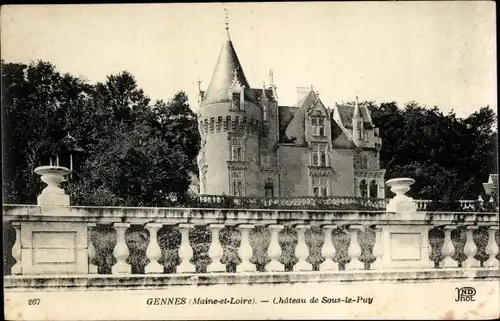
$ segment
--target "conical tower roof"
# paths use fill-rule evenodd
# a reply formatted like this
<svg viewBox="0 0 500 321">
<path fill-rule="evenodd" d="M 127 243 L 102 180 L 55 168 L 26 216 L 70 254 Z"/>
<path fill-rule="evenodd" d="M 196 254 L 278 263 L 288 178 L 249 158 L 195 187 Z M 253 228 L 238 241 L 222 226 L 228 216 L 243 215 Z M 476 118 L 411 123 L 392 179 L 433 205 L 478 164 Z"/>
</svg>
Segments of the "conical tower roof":
<svg viewBox="0 0 500 321">
<path fill-rule="evenodd" d="M 227 101 L 230 100 L 228 89 L 232 86 L 235 79 L 248 90 L 251 89 L 245 76 L 239 60 L 236 53 L 231 40 L 227 39 L 223 44 L 208 88 L 204 96 L 203 103 L 204 105 Z"/>
</svg>

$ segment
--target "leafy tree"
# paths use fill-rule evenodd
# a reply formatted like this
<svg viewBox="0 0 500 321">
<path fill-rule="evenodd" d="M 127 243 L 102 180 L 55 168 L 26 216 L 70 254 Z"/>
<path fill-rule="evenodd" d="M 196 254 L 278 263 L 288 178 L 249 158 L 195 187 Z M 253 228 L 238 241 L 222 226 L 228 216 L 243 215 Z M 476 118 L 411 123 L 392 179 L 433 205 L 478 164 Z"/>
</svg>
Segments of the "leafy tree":
<svg viewBox="0 0 500 321">
<path fill-rule="evenodd" d="M 436 107 L 429 109 L 421 106 L 415 102 L 410 102 L 401 110 L 394 101 L 378 105 L 372 103 L 370 106 L 373 120 L 376 126 L 380 128 L 380 133 L 383 140 L 383 146 L 380 154 L 382 167 L 387 169 L 386 178 L 409 176 L 416 180 L 410 193 L 413 197 L 443 201 L 447 203 L 453 203 L 460 199 L 475 199 L 483 192 L 482 183 L 487 181 L 489 174 L 497 172 L 497 157 L 496 146 L 497 134 L 493 129 L 496 119 L 494 112 L 488 107 L 482 108 L 466 118 L 458 118 L 453 111 L 445 115 Z"/>
<path fill-rule="evenodd" d="M 55 146 L 69 133 L 79 148 L 85 152 L 75 156 L 75 168 L 67 187 L 74 205 L 159 206 L 174 202 L 181 202 L 186 198 L 190 182 L 190 173 L 197 173 L 196 162 L 200 138 L 198 133 L 196 116 L 189 107 L 187 96 L 182 91 L 166 103 L 158 101 L 151 107 L 150 100 L 138 86 L 134 76 L 125 71 L 108 77 L 105 82 L 91 85 L 81 79 L 67 74 L 61 75 L 52 64 L 43 61 L 33 62 L 29 65 L 6 63 L 2 62 L 3 129 L 4 164 L 7 169 L 4 176 L 4 196 L 12 203 L 34 203 L 44 185 L 32 171 L 38 166 L 48 164 Z"/>
</svg>

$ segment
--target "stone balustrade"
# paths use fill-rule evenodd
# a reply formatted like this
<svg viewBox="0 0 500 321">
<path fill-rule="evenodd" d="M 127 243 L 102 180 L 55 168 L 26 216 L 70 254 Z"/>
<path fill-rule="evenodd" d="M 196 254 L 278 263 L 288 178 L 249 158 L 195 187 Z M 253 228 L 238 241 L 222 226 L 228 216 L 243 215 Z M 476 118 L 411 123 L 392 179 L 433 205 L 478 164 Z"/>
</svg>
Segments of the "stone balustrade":
<svg viewBox="0 0 500 321">
<path fill-rule="evenodd" d="M 461 200 L 454 202 L 449 203 L 445 203 L 440 201 L 424 200 L 417 199 L 413 201 L 417 204 L 417 209 L 420 211 L 443 211 L 466 212 L 493 212 L 499 210 L 498 204 L 493 198 L 489 198 L 488 202 L 481 199 L 475 200 Z"/>
<path fill-rule="evenodd" d="M 334 271 L 445 268 L 499 268 L 499 213 L 424 212 L 400 213 L 381 211 L 342 211 L 278 209 L 170 208 L 93 207 L 3 205 L 4 226 L 11 237 L 6 239 L 12 257 L 4 269 L 5 274 L 18 275 L 42 275 L 61 274 L 76 275 L 109 274 L 123 275 L 138 274 L 166 274 L 219 272 L 244 273 L 307 271 Z"/>
<path fill-rule="evenodd" d="M 386 208 L 387 200 L 379 198 L 368 198 L 343 196 L 321 197 L 308 196 L 302 197 L 275 197 L 271 198 L 257 197 L 240 197 L 220 195 L 199 195 L 196 200 L 190 204 L 199 207 L 236 208 L 280 209 L 332 209 L 345 210 L 349 209 L 366 210 L 381 210 Z"/>
<path fill-rule="evenodd" d="M 331 210 L 385 210 L 390 199 L 335 196 L 329 197 L 275 197 L 271 198 L 257 197 L 240 197 L 220 195 L 199 195 L 196 199 L 184 205 L 195 208 L 199 207 L 208 208 L 244 208 L 267 209 L 305 209 L 312 210 L 316 209 Z M 438 201 L 415 199 L 418 211 L 443 211 L 466 212 L 479 212 L 498 211 L 498 204 L 494 203 L 492 197 L 489 201 L 475 200 L 461 200 L 450 203 L 445 203 Z"/>
</svg>

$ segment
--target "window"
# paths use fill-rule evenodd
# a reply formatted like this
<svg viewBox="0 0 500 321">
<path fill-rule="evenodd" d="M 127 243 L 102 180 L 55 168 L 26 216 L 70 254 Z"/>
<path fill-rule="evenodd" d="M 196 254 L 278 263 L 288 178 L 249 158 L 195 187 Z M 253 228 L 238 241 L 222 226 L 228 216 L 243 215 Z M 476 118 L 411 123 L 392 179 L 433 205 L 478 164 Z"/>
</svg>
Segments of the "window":
<svg viewBox="0 0 500 321">
<path fill-rule="evenodd" d="M 368 136 L 368 132 L 366 130 L 364 133 L 364 140 L 367 141 L 369 140 Z"/>
<path fill-rule="evenodd" d="M 314 146 L 313 147 L 312 158 L 311 163 L 312 161 L 312 166 L 327 166 L 327 146 L 325 145 L 316 145 Z"/>
<path fill-rule="evenodd" d="M 265 197 L 274 197 L 274 192 L 273 183 L 268 181 L 269 182 L 266 182 L 264 187 L 265 191 Z"/>
<path fill-rule="evenodd" d="M 324 177 L 313 177 L 312 180 L 312 187 L 313 195 L 317 197 L 324 197 L 328 196 L 328 178 Z"/>
<path fill-rule="evenodd" d="M 363 125 L 362 121 L 358 121 L 358 126 L 357 130 L 358 130 L 357 134 L 358 136 L 358 140 L 363 140 L 364 136 L 363 135 Z"/>
<path fill-rule="evenodd" d="M 243 161 L 244 159 L 243 150 L 242 146 L 241 146 L 235 145 L 237 146 L 232 146 L 232 156 L 231 160 L 234 161 Z"/>
<path fill-rule="evenodd" d="M 270 156 L 266 155 L 263 155 L 261 158 L 261 163 L 262 167 L 267 168 L 271 167 L 270 166 Z"/>
<path fill-rule="evenodd" d="M 231 180 L 232 194 L 235 196 L 244 196 L 244 178 L 243 171 L 232 171 L 231 174 Z"/>
<path fill-rule="evenodd" d="M 241 93 L 233 93 L 233 98 L 232 107 L 235 109 L 240 109 L 241 107 Z"/>
<path fill-rule="evenodd" d="M 325 120 L 324 118 L 314 117 L 312 119 L 313 135 L 316 136 L 325 136 Z"/>
<path fill-rule="evenodd" d="M 378 186 L 375 180 L 372 180 L 370 184 L 369 192 L 370 198 L 377 198 L 378 196 Z"/>
<path fill-rule="evenodd" d="M 360 192 L 360 196 L 363 197 L 367 197 L 367 184 L 365 180 L 362 180 L 360 183 L 359 188 Z"/>
</svg>

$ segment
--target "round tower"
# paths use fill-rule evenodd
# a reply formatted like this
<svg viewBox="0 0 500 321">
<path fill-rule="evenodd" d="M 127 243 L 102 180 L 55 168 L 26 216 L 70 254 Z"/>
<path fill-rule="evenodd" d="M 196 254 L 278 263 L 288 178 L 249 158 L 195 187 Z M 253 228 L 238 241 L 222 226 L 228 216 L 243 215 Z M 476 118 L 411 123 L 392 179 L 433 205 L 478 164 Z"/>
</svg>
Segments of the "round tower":
<svg viewBox="0 0 500 321">
<path fill-rule="evenodd" d="M 216 195 L 255 196 L 259 194 L 259 142 L 263 127 L 262 109 L 246 78 L 232 43 L 228 34 L 228 38 L 223 44 L 209 85 L 206 91 L 202 96 L 198 116 L 199 129 L 202 140 L 198 161 L 200 178 L 200 194 Z"/>
</svg>

